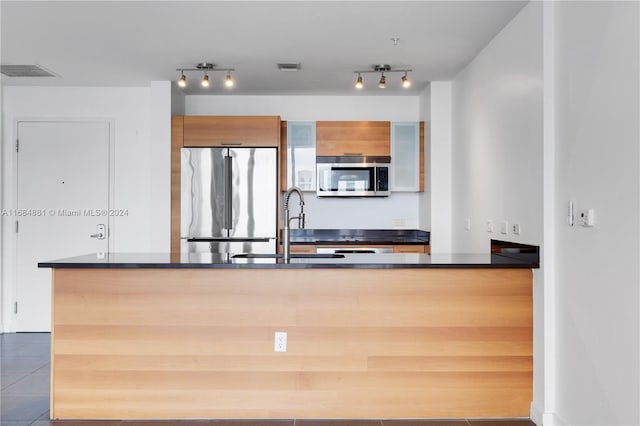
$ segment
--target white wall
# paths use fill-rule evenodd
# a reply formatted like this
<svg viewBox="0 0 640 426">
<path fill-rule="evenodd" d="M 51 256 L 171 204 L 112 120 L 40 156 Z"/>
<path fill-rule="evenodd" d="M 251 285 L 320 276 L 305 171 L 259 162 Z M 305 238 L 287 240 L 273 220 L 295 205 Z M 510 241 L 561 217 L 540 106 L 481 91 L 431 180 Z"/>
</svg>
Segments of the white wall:
<svg viewBox="0 0 640 426">
<path fill-rule="evenodd" d="M 431 190 L 432 190 L 431 175 L 431 88 L 429 84 L 421 93 L 419 97 L 419 120 L 425 122 L 424 141 L 424 168 L 425 188 L 424 193 L 419 195 L 419 228 L 424 230 L 431 229 Z"/>
<path fill-rule="evenodd" d="M 263 96 L 202 95 L 191 95 L 186 97 L 186 115 L 280 115 L 282 120 L 316 120 L 320 121 L 343 120 L 415 121 L 419 120 L 418 96 Z"/>
<path fill-rule="evenodd" d="M 451 159 L 452 169 L 451 252 L 488 252 L 492 238 L 538 245 L 543 243 L 543 91 L 542 2 L 531 2 L 453 79 L 452 148 Z M 535 270 L 534 275 L 533 295 L 534 301 L 534 399 L 532 403 L 532 415 L 539 423 L 544 405 L 544 289 L 543 270 Z M 515 236 L 510 228 L 507 235 L 500 232 L 501 221 L 520 224 L 521 234 Z M 485 226 L 488 220 L 493 221 L 494 233 L 488 233 Z M 470 220 L 471 230 L 465 230 L 466 220 Z M 434 209 L 440 207 L 433 196 Z M 434 163 L 438 163 L 434 153 Z"/>
<path fill-rule="evenodd" d="M 537 424 L 553 425 L 552 414 L 555 408 L 555 381 L 556 373 L 555 338 L 556 334 L 555 323 L 556 244 L 555 217 L 556 204 L 555 199 L 555 181 L 556 177 L 555 156 L 555 52 L 554 7 L 552 3 L 546 1 L 543 5 L 543 77 L 544 81 L 543 98 L 543 210 L 543 238 L 544 244 L 541 251 L 542 277 L 537 276 L 544 284 L 543 289 L 537 288 L 536 301 L 542 300 L 543 307 L 534 312 L 534 322 L 540 324 L 536 317 L 542 317 L 544 322 L 542 330 L 538 328 L 534 329 L 534 341 L 538 343 L 534 348 L 534 373 L 537 379 L 534 388 L 534 402 L 531 409 L 532 417 Z M 540 362 L 540 346 L 542 346 L 543 358 Z M 542 345 L 538 336 L 541 331 L 543 335 Z M 543 369 L 543 378 L 540 380 L 540 369 Z"/>
<path fill-rule="evenodd" d="M 431 253 L 452 253 L 452 132 L 453 128 L 452 117 L 452 82 L 431 82 L 430 87 L 430 112 L 431 116 L 430 131 L 430 175 L 429 179 L 431 190 Z"/>
<path fill-rule="evenodd" d="M 171 142 L 172 88 L 171 81 L 155 81 L 150 83 L 149 105 L 150 123 L 150 137 L 148 145 L 149 178 L 147 183 L 149 188 L 149 202 L 148 209 L 150 216 L 149 242 L 149 250 L 156 252 L 170 252 L 170 220 L 171 202 L 170 197 L 171 175 L 171 160 L 170 156 Z"/>
<path fill-rule="evenodd" d="M 555 92 L 556 224 L 555 330 L 556 382 L 554 414 L 549 417 L 553 424 L 588 425 L 640 425 L 640 262 L 640 174 L 639 128 L 640 106 L 640 5 L 636 2 L 555 2 L 556 88 Z M 567 222 L 567 202 L 574 199 L 577 209 L 594 208 L 596 213 L 596 226 L 592 228 L 570 227 Z"/>
<path fill-rule="evenodd" d="M 186 105 L 186 96 L 182 90 L 177 87 L 175 83 L 171 83 L 171 115 L 185 115 Z"/>
<path fill-rule="evenodd" d="M 186 97 L 186 115 L 280 115 L 283 120 L 327 120 L 416 121 L 420 120 L 417 96 L 231 96 L 227 95 L 217 96 L 190 95 Z M 417 229 L 420 225 L 419 205 L 420 197 L 418 193 L 396 193 L 387 198 L 375 199 L 318 199 L 313 192 L 305 192 L 305 209 L 308 228 L 350 228 L 361 229 L 394 228 Z"/>
<path fill-rule="evenodd" d="M 453 252 L 488 252 L 491 237 L 534 244 L 541 244 L 542 232 L 542 23 L 540 4 L 530 4 L 521 11 L 453 81 L 453 218 Z M 507 236 L 499 233 L 499 223 L 504 220 L 521 225 L 521 235 L 514 235 L 510 230 Z M 493 221 L 496 230 L 490 235 L 485 226 L 488 219 Z M 471 220 L 471 231 L 466 231 L 464 225 L 467 218 Z"/>
<path fill-rule="evenodd" d="M 43 87 L 3 86 L 3 147 L 2 175 L 3 209 L 15 207 L 15 162 L 14 150 L 16 122 L 19 118 L 68 119 L 97 118 L 113 120 L 115 124 L 115 182 L 113 208 L 129 209 L 129 216 L 115 218 L 113 252 L 168 252 L 170 244 L 169 224 L 170 220 L 170 116 L 171 106 L 169 82 L 152 82 L 149 87 Z M 2 286 L 4 298 L 4 330 L 11 326 L 7 305 L 13 284 L 12 273 L 15 260 L 13 251 L 15 234 L 7 231 L 8 221 L 3 221 L 3 231 Z"/>
<path fill-rule="evenodd" d="M 4 275 L 4 266 L 2 260 L 4 256 L 4 250 L 2 242 L 4 239 L 4 230 L 0 222 L 0 333 L 5 329 L 4 324 L 4 298 L 2 282 L 3 282 L 2 278 Z M 0 137 L 2 137 L 4 129 L 3 102 L 3 92 L 4 86 L 0 81 Z M 1 144 L 0 145 L 0 176 L 4 177 L 4 166 L 3 162 L 4 154 Z M 1 42 L 1 37 L 2 7 L 0 7 L 0 44 Z M 1 195 L 0 197 L 0 210 L 5 208 Z"/>
<path fill-rule="evenodd" d="M 4 104 L 3 117 L 5 123 L 3 141 L 5 150 L 10 150 L 15 137 L 14 126 L 16 120 L 23 117 L 59 119 L 80 118 L 105 118 L 115 120 L 115 171 L 114 208 L 129 209 L 129 216 L 116 218 L 115 225 L 116 236 L 114 250 L 119 252 L 138 251 L 142 252 L 157 251 L 168 251 L 169 235 L 166 231 L 169 222 L 167 209 L 156 210 L 167 202 L 170 189 L 168 184 L 170 157 L 170 129 L 166 122 L 170 117 L 170 89 L 166 84 L 158 83 L 148 87 L 126 88 L 109 87 L 101 88 L 73 87 L 40 87 L 8 86 L 4 88 Z M 6 154 L 4 160 L 5 172 L 3 179 L 4 202 L 7 207 L 15 200 L 15 172 L 11 157 Z"/>
</svg>

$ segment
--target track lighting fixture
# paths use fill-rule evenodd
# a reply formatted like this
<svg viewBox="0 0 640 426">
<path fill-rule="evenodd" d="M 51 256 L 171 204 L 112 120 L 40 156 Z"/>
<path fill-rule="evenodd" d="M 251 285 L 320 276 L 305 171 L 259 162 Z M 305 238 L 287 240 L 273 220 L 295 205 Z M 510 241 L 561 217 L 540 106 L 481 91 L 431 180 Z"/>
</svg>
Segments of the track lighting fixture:
<svg viewBox="0 0 640 426">
<path fill-rule="evenodd" d="M 217 68 L 214 63 L 202 62 L 191 68 L 178 68 L 175 70 L 180 72 L 180 76 L 176 84 L 183 89 L 187 86 L 187 79 L 184 72 L 197 71 L 203 72 L 203 76 L 201 82 L 201 87 L 208 88 L 210 85 L 210 81 L 208 73 L 213 72 L 226 72 L 227 74 L 224 83 L 226 87 L 231 87 L 235 84 L 230 73 L 236 70 L 232 68 Z"/>
<path fill-rule="evenodd" d="M 382 89 L 387 87 L 386 77 L 385 73 L 391 73 L 400 72 L 405 73 L 401 79 L 401 83 L 403 88 L 408 88 L 411 86 L 411 82 L 408 77 L 408 72 L 412 72 L 412 69 L 392 69 L 390 65 L 383 64 L 381 65 L 373 65 L 371 70 L 358 70 L 353 72 L 358 75 L 355 85 L 355 89 L 362 89 L 364 85 L 363 79 L 361 74 L 368 73 L 380 73 L 380 79 L 378 83 L 378 87 Z"/>
</svg>

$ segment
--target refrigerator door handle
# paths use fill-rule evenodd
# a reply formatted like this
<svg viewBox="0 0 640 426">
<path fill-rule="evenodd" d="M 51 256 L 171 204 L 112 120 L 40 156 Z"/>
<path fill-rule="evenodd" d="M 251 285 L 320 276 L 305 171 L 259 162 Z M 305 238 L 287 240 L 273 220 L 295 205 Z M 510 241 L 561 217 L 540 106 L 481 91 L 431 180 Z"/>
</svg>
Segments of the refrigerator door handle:
<svg viewBox="0 0 640 426">
<path fill-rule="evenodd" d="M 232 216 L 233 208 L 232 210 L 233 194 L 233 164 L 232 162 L 233 158 L 228 155 L 224 157 L 225 163 L 225 196 L 224 227 L 228 230 L 232 229 Z"/>
</svg>

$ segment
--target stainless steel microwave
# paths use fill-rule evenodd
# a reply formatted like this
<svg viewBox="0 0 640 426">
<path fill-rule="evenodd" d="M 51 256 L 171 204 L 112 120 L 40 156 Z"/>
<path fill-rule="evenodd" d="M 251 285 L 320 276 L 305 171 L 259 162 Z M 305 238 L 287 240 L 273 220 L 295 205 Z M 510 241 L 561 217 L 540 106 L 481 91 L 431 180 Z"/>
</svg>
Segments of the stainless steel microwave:
<svg viewBox="0 0 640 426">
<path fill-rule="evenodd" d="M 389 185 L 390 157 L 362 157 L 358 156 L 324 157 L 318 156 L 316 160 L 317 168 L 317 195 L 321 197 L 385 197 L 389 195 Z"/>
</svg>

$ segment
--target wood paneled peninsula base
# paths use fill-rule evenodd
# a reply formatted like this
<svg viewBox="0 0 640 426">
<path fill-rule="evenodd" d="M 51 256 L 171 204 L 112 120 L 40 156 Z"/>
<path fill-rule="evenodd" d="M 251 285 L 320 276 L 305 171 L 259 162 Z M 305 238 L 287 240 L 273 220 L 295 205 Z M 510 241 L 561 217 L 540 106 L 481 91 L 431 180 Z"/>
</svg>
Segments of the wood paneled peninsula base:
<svg viewBox="0 0 640 426">
<path fill-rule="evenodd" d="M 530 267 L 495 267 L 490 264 L 467 267 L 332 267 L 261 266 L 209 267 L 180 263 L 179 267 L 155 267 L 149 264 L 123 265 L 107 262 L 101 267 L 52 262 L 40 265 L 53 268 L 53 296 L 51 417 L 55 419 L 156 419 L 245 418 L 441 418 L 528 417 L 532 391 L 532 272 Z M 274 352 L 274 332 L 287 332 L 287 352 Z"/>
</svg>

